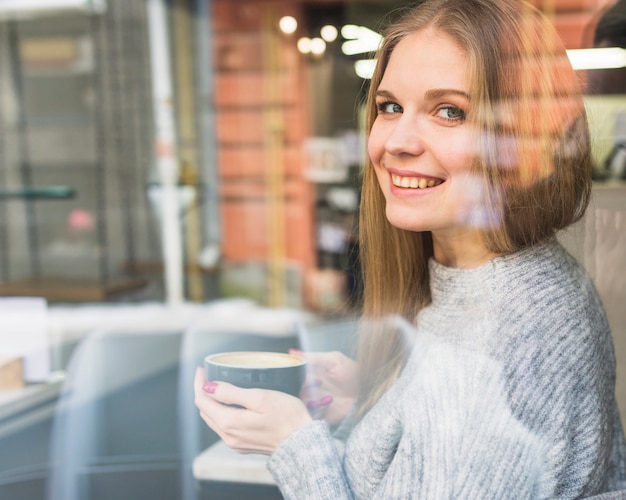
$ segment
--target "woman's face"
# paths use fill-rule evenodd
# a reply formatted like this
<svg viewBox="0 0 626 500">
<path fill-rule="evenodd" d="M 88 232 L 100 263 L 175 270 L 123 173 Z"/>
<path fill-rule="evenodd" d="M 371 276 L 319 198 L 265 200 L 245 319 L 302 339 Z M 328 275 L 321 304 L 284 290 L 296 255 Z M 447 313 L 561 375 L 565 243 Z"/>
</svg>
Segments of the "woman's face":
<svg viewBox="0 0 626 500">
<path fill-rule="evenodd" d="M 386 200 L 386 215 L 391 224 L 402 229 L 416 231 L 431 231 L 440 238 L 453 237 L 470 227 L 476 227 L 480 218 L 481 183 L 470 174 L 470 168 L 478 152 L 478 136 L 474 127 L 467 119 L 471 104 L 469 67 L 465 54 L 452 39 L 427 27 L 403 39 L 393 51 L 377 92 L 376 101 L 378 112 L 368 138 L 368 152 L 375 168 L 379 183 Z"/>
</svg>

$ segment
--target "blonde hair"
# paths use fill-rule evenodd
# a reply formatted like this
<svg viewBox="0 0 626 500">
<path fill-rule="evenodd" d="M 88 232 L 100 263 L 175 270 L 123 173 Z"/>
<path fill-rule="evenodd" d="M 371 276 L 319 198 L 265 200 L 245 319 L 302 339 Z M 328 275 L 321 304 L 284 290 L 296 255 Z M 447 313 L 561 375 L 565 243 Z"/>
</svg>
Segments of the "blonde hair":
<svg viewBox="0 0 626 500">
<path fill-rule="evenodd" d="M 581 83 L 572 69 L 560 39 L 547 19 L 531 5 L 518 0 L 425 0 L 409 10 L 386 30 L 369 90 L 366 107 L 368 131 L 376 118 L 375 94 L 393 50 L 403 38 L 429 26 L 455 41 L 466 52 L 470 76 L 472 107 L 467 117 L 481 129 L 481 151 L 472 167 L 484 182 L 485 206 L 491 224 L 482 231 L 486 248 L 497 254 L 511 253 L 554 236 L 556 232 L 582 217 L 590 198 L 592 165 L 588 127 L 583 105 Z M 430 300 L 427 260 L 433 255 L 431 234 L 400 230 L 388 222 L 385 215 L 385 202 L 372 165 L 368 160 L 363 171 L 359 231 L 363 286 L 363 318 L 371 320 L 398 314 L 411 321 Z M 368 327 L 361 335 L 359 354 L 361 377 L 360 413 L 367 411 L 398 376 L 409 347 L 398 332 Z"/>
</svg>

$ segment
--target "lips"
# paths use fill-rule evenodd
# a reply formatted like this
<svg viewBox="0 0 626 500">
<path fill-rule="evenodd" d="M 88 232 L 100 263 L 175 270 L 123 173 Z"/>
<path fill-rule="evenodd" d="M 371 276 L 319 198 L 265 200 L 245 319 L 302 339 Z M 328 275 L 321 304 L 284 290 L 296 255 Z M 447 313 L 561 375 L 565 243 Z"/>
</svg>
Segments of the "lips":
<svg viewBox="0 0 626 500">
<path fill-rule="evenodd" d="M 421 176 L 407 176 L 391 173 L 392 184 L 397 187 L 413 189 L 424 189 L 436 186 L 442 183 L 443 179 Z"/>
</svg>

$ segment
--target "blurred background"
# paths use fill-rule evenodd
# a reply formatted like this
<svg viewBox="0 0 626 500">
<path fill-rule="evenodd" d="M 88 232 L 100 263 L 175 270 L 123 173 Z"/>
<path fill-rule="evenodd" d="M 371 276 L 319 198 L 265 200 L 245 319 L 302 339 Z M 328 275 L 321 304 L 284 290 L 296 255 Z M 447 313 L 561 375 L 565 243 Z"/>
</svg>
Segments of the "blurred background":
<svg viewBox="0 0 626 500">
<path fill-rule="evenodd" d="M 162 0 L 160 9 L 147 0 L 0 0 L 0 295 L 40 295 L 52 302 L 121 301 L 201 301 L 224 296 L 249 296 L 263 304 L 332 309 L 350 299 L 359 279 L 355 271 L 355 219 L 363 146 L 359 110 L 366 84 L 368 52 L 376 47 L 385 14 L 406 3 L 395 0 L 358 1 Z M 535 0 L 553 20 L 568 49 L 592 48 L 596 22 L 613 2 L 609 0 Z M 620 96 L 592 115 L 600 166 L 614 144 L 616 109 L 624 107 Z"/>
</svg>

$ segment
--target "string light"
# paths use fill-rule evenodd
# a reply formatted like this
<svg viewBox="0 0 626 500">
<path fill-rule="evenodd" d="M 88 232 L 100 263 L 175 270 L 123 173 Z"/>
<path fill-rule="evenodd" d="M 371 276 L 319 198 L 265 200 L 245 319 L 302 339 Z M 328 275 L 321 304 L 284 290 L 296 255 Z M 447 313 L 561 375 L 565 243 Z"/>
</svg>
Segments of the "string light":
<svg viewBox="0 0 626 500">
<path fill-rule="evenodd" d="M 311 44 L 310 49 L 311 49 L 311 53 L 315 55 L 320 55 L 324 53 L 326 49 L 326 43 L 322 38 L 316 37 L 311 40 Z"/>
<path fill-rule="evenodd" d="M 311 53 L 311 39 L 307 37 L 301 37 L 297 42 L 297 48 L 299 52 L 303 54 L 307 54 Z"/>
<path fill-rule="evenodd" d="M 282 32 L 288 35 L 293 34 L 297 30 L 298 24 L 297 20 L 292 16 L 283 16 L 279 21 L 279 27 Z"/>
<path fill-rule="evenodd" d="M 323 40 L 330 43 L 336 40 L 338 35 L 338 30 L 335 26 L 331 25 L 325 25 L 320 29 L 320 34 Z"/>
</svg>

